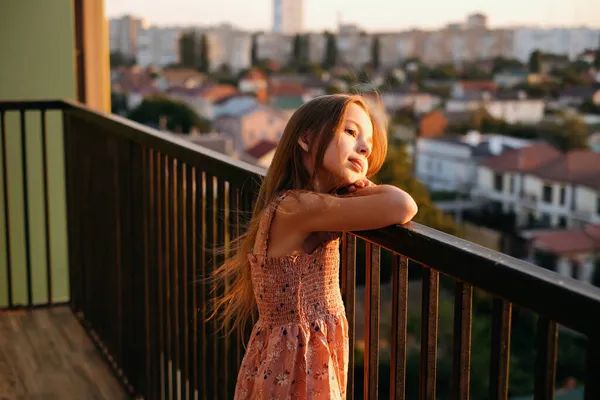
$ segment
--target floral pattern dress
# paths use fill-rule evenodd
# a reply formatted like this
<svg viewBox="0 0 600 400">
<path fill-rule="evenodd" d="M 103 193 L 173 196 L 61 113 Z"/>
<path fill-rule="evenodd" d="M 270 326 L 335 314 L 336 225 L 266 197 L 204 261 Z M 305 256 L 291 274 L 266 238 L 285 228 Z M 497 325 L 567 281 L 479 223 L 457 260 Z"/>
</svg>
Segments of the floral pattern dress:
<svg viewBox="0 0 600 400">
<path fill-rule="evenodd" d="M 345 399 L 348 368 L 348 325 L 339 285 L 339 239 L 331 240 L 323 243 L 311 253 L 278 257 L 267 257 L 268 237 L 273 216 L 279 203 L 286 196 L 286 191 L 265 210 L 259 225 L 259 235 L 253 252 L 249 254 L 254 292 L 259 310 L 259 318 L 252 331 L 238 375 L 234 400 L 251 399 L 281 400 L 294 399 Z"/>
</svg>

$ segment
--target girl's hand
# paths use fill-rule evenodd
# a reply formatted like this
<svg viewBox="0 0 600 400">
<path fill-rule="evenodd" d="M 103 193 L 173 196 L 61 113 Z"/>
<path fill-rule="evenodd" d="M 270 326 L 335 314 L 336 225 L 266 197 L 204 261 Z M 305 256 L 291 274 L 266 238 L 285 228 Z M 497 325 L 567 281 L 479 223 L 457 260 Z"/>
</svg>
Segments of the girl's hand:
<svg viewBox="0 0 600 400">
<path fill-rule="evenodd" d="M 348 186 L 348 189 L 347 187 L 349 193 L 353 193 L 360 189 L 367 187 L 378 186 L 369 180 L 369 179 L 365 178 L 357 181 L 354 183 Z"/>
</svg>

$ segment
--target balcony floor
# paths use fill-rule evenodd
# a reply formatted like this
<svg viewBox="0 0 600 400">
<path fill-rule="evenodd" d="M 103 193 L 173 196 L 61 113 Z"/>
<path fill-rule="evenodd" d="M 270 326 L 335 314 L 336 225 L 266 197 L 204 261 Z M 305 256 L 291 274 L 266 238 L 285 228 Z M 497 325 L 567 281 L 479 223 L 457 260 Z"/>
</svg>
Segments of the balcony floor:
<svg viewBox="0 0 600 400">
<path fill-rule="evenodd" d="M 0 312 L 0 400 L 44 400 L 81 399 L 90 400 L 105 399 L 116 400 L 129 398 L 82 327 L 66 305 L 51 308 L 21 311 Z"/>
</svg>

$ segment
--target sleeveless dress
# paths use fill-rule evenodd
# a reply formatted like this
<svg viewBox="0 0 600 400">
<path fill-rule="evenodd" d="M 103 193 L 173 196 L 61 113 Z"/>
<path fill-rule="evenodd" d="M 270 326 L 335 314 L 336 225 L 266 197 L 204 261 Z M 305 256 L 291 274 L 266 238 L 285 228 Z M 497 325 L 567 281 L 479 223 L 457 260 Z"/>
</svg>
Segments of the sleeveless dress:
<svg viewBox="0 0 600 400">
<path fill-rule="evenodd" d="M 275 211 L 279 203 L 285 196 L 286 191 L 264 210 L 259 223 L 259 235 L 253 252 L 249 255 L 253 287 L 259 313 L 259 319 L 253 328 L 239 372 L 236 385 L 235 400 L 248 399 L 282 400 L 293 399 L 345 399 L 348 368 L 348 326 L 339 284 L 339 239 L 324 242 L 311 253 L 278 257 L 267 257 L 268 236 Z"/>
</svg>

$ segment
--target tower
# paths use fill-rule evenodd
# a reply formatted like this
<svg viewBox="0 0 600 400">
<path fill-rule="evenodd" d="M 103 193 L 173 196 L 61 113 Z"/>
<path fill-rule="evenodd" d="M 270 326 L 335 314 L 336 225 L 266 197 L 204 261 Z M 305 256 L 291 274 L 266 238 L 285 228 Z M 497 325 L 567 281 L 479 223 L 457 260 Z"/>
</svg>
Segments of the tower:
<svg viewBox="0 0 600 400">
<path fill-rule="evenodd" d="M 303 32 L 304 8 L 304 0 L 273 0 L 273 32 L 289 35 L 295 35 Z"/>
</svg>

